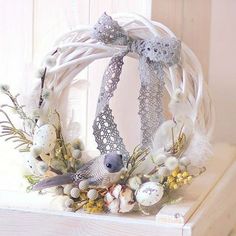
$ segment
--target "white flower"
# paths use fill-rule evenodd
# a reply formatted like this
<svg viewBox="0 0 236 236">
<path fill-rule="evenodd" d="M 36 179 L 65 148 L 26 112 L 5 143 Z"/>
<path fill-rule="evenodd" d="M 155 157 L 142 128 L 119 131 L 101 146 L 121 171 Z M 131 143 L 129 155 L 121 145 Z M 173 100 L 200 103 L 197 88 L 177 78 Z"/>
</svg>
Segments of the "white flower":
<svg viewBox="0 0 236 236">
<path fill-rule="evenodd" d="M 105 195 L 104 200 L 107 205 L 108 208 L 111 213 L 125 213 L 131 211 L 133 208 L 135 203 L 134 198 L 133 191 L 129 188 L 127 186 L 123 186 L 118 184 L 118 185 L 115 186 L 115 188 L 110 189 L 110 191 Z"/>
<path fill-rule="evenodd" d="M 166 168 L 171 171 L 175 169 L 175 167 L 176 169 L 178 165 L 178 161 L 176 157 L 170 157 L 166 159 L 165 164 Z"/>
</svg>

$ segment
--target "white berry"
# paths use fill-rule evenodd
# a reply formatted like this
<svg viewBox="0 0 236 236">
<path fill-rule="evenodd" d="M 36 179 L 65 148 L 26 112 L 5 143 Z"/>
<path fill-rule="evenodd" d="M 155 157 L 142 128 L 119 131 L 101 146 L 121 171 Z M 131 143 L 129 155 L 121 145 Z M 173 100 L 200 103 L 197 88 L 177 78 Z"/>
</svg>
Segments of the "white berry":
<svg viewBox="0 0 236 236">
<path fill-rule="evenodd" d="M 97 190 L 93 189 L 90 189 L 87 194 L 87 197 L 91 200 L 93 200 L 97 199 L 98 195 L 98 194 Z"/>
<path fill-rule="evenodd" d="M 80 195 L 80 190 L 76 187 L 74 188 L 72 188 L 70 192 L 71 197 L 76 198 L 78 198 Z"/>
<path fill-rule="evenodd" d="M 69 184 L 64 186 L 64 191 L 63 189 L 64 194 L 69 195 L 70 195 L 70 192 L 73 187 L 73 186 Z"/>
<path fill-rule="evenodd" d="M 87 190 L 89 186 L 89 184 L 87 180 L 82 180 L 79 184 L 79 189 L 83 191 Z"/>
<path fill-rule="evenodd" d="M 64 205 L 65 203 L 65 207 L 71 207 L 74 203 L 74 201 L 72 199 L 68 198 L 67 200 L 66 198 Z"/>
</svg>

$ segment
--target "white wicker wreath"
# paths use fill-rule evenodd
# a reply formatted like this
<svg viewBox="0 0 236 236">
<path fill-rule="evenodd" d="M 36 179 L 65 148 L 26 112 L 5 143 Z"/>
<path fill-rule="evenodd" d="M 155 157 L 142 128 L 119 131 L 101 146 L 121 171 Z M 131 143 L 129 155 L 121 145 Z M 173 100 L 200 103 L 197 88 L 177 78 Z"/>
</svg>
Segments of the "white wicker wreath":
<svg viewBox="0 0 236 236">
<path fill-rule="evenodd" d="M 104 207 L 114 213 L 131 211 L 137 204 L 146 214 L 154 204 L 160 204 L 160 200 L 165 193 L 173 191 L 186 184 L 203 171 L 205 162 L 210 155 L 210 146 L 209 141 L 214 124 L 214 113 L 210 98 L 199 61 L 192 51 L 182 41 L 180 59 L 177 64 L 169 67 L 164 67 L 164 77 L 165 87 L 170 96 L 169 110 L 173 118 L 163 122 L 155 133 L 151 147 L 143 149 L 137 146 L 126 164 L 126 171 L 119 173 L 119 178 L 104 189 L 102 185 L 90 186 L 86 179 L 79 180 L 80 176 L 73 177 L 74 184 L 67 185 L 69 176 L 68 172 L 77 170 L 75 163 L 80 166 L 80 162 L 76 163 L 82 150 L 81 141 L 69 144 L 56 142 L 55 137 L 62 142 L 61 131 L 62 127 L 58 124 L 60 116 L 56 111 L 60 108 L 62 91 L 72 86 L 76 82 L 75 77 L 92 62 L 98 59 L 112 57 L 118 53 L 126 50 L 128 46 L 105 44 L 97 41 L 93 36 L 93 26 L 77 26 L 79 28 L 62 35 L 56 42 L 54 47 L 46 56 L 42 63 L 42 68 L 38 72 L 41 82 L 40 113 L 37 119 L 31 119 L 32 123 L 36 120 L 36 124 L 32 130 L 32 135 L 26 135 L 29 142 L 24 142 L 34 159 L 45 171 L 26 177 L 33 184 L 43 179 L 43 185 L 37 185 L 39 190 L 49 186 L 46 177 L 67 173 L 68 178 L 63 180 L 57 190 L 62 189 L 70 198 L 65 201 L 66 208 L 76 210 L 82 207 L 88 212 L 96 212 L 103 211 Z M 158 22 L 151 21 L 137 14 L 124 13 L 111 16 L 118 23 L 128 36 L 134 39 L 142 39 L 170 37 L 176 38 L 175 34 L 162 24 Z M 61 144 L 67 151 L 62 156 L 70 167 L 66 171 L 58 170 L 56 165 L 50 166 L 52 161 L 63 150 Z M 54 105 L 47 101 L 46 90 L 53 94 Z M 41 121 L 41 114 L 47 114 L 47 124 Z M 136 53 L 127 53 L 129 57 L 139 58 Z M 38 140 L 39 133 L 44 135 L 46 141 Z M 85 167 L 91 169 L 95 163 L 91 163 Z M 1 88 L 6 93 L 10 93 L 7 87 Z M 47 151 L 42 152 L 43 145 L 47 146 Z M 47 113 L 49 108 L 55 110 L 49 114 Z M 190 172 L 197 167 L 198 173 Z M 95 168 L 99 168 L 100 162 L 98 161 Z M 42 144 L 41 149 L 36 146 L 40 143 Z M 57 118 L 57 124 L 55 124 L 55 114 Z M 54 147 L 52 152 L 50 145 Z M 46 125 L 54 125 L 49 127 Z"/>
</svg>

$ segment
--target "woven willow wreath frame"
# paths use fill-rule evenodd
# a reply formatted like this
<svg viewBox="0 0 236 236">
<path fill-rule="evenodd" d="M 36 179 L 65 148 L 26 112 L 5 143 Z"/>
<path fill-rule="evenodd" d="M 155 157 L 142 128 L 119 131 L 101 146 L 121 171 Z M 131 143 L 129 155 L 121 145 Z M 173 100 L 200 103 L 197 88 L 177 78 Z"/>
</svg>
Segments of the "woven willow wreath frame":
<svg viewBox="0 0 236 236">
<path fill-rule="evenodd" d="M 33 186 L 34 191 L 58 185 L 57 190 L 61 189 L 69 198 L 64 202 L 66 209 L 76 210 L 82 207 L 88 212 L 99 212 L 106 209 L 114 213 L 123 213 L 133 210 L 137 204 L 142 212 L 149 214 L 154 205 L 159 205 L 163 195 L 168 195 L 172 191 L 188 183 L 202 172 L 206 160 L 210 155 L 210 146 L 209 141 L 214 125 L 214 111 L 206 84 L 204 80 L 201 66 L 197 58 L 190 48 L 181 42 L 179 60 L 159 68 L 163 71 L 164 85 L 170 97 L 169 110 L 173 119 L 164 121 L 155 132 L 153 137 L 149 137 L 153 145 L 136 147 L 133 153 L 127 155 L 124 161 L 126 169 L 115 173 L 116 180 L 113 179 L 113 171 L 108 173 L 104 167 L 106 156 L 110 153 L 100 149 L 102 155 L 81 166 L 80 156 L 83 149 L 80 140 L 73 143 L 66 143 L 62 135 L 63 127 L 60 126 L 60 116 L 58 112 L 62 99 L 63 91 L 73 86 L 78 80 L 76 76 L 91 63 L 97 60 L 110 57 L 115 58 L 113 63 L 120 62 L 116 57 L 125 52 L 129 57 L 139 59 L 139 55 L 130 47 L 136 47 L 143 52 L 142 41 L 152 38 L 157 39 L 170 39 L 169 43 L 179 43 L 174 33 L 161 23 L 149 20 L 137 14 L 124 13 L 114 15 L 110 17 L 105 14 L 99 19 L 98 24 L 105 24 L 101 19 L 106 19 L 109 23 L 100 27 L 109 30 L 113 27 L 119 31 L 113 33 L 117 35 L 128 44 L 119 43 L 105 43 L 98 40 L 100 36 L 105 36 L 105 40 L 114 37 L 98 30 L 96 27 L 86 26 L 80 26 L 75 30 L 62 35 L 55 43 L 54 47 L 44 58 L 39 74 L 41 81 L 40 85 L 36 89 L 40 91 L 39 107 L 41 115 L 34 119 L 27 116 L 17 102 L 17 98 L 11 95 L 7 86 L 2 86 L 3 92 L 9 96 L 21 118 L 28 121 L 31 131 L 31 136 L 26 128 L 17 132 L 5 111 L 1 110 L 7 119 L 3 124 L 8 123 L 11 127 L 2 125 L 3 131 L 3 136 L 12 135 L 12 139 L 19 138 L 26 151 L 30 151 L 31 159 L 30 166 L 36 165 L 37 173 L 33 170 L 33 174 L 26 177 Z M 53 104 L 48 98 L 47 91 L 53 94 Z M 198 168 L 198 174 L 191 173 L 190 167 Z M 139 43 L 131 45 L 127 39 L 131 39 Z M 41 119 L 47 113 L 47 123 Z M 121 67 L 118 71 L 114 72 L 114 77 L 121 72 Z M 109 99 L 113 96 L 113 91 L 108 94 Z M 117 133 L 117 142 L 122 140 Z M 117 152 L 118 156 L 125 153 Z M 48 115 L 48 110 L 54 111 Z M 107 113 L 104 119 L 111 115 Z M 113 132 L 117 132 L 116 125 Z M 146 100 L 139 99 L 141 103 Z M 107 90 L 102 90 L 102 95 Z M 179 50 L 175 46 L 173 50 Z M 101 109 L 105 109 L 106 103 Z M 112 116 L 109 122 L 113 122 Z M 100 134 L 95 132 L 95 136 Z M 98 35 L 97 39 L 94 35 Z M 113 74 L 109 75 L 113 78 Z"/>
<path fill-rule="evenodd" d="M 78 26 L 78 29 L 69 32 L 60 37 L 56 41 L 55 46 L 46 56 L 43 65 L 45 65 L 49 55 L 53 55 L 56 60 L 56 64 L 47 70 L 45 81 L 45 87 L 51 88 L 54 87 L 58 100 L 58 104 L 60 104 L 60 96 L 63 90 L 77 82 L 74 79 L 79 73 L 91 63 L 98 59 L 109 58 L 125 47 L 102 45 L 92 38 L 93 26 Z M 165 86 L 171 98 L 173 96 L 176 89 L 180 88 L 187 97 L 188 97 L 192 107 L 192 119 L 195 125 L 204 131 L 209 136 L 211 135 L 214 124 L 214 113 L 207 87 L 203 77 L 202 68 L 198 59 L 189 47 L 182 42 L 181 58 L 177 66 L 181 68 L 183 74 L 179 75 L 175 72 L 176 65 L 165 70 Z M 140 15 L 128 13 L 116 14 L 112 16 L 131 37 L 136 38 L 144 39 L 157 36 L 161 37 L 165 36 L 176 37 L 176 35 L 169 29 L 161 23 L 148 20 Z M 137 58 L 137 56 L 131 53 L 127 56 Z"/>
</svg>

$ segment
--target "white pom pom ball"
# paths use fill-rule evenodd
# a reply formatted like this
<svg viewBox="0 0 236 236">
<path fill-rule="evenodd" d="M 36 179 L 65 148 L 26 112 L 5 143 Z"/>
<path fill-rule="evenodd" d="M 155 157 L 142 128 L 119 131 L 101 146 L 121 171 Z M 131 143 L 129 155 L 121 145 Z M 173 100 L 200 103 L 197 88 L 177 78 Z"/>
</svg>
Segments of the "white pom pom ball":
<svg viewBox="0 0 236 236">
<path fill-rule="evenodd" d="M 97 199 L 98 195 L 98 194 L 97 190 L 93 189 L 90 189 L 87 194 L 87 197 L 91 200 L 93 200 Z"/>
</svg>

